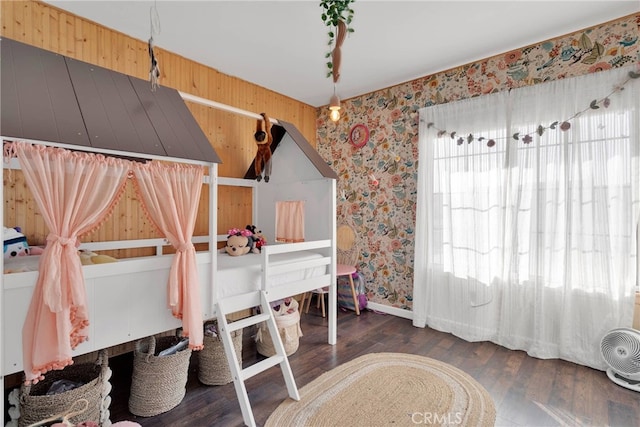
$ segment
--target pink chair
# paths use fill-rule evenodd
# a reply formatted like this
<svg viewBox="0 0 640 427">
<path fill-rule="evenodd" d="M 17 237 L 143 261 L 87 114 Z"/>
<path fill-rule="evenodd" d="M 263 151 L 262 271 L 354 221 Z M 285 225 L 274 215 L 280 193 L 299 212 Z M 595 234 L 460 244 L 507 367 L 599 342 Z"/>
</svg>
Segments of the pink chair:
<svg viewBox="0 0 640 427">
<path fill-rule="evenodd" d="M 360 315 L 359 305 L 352 275 L 357 271 L 356 266 L 359 255 L 356 242 L 356 234 L 354 230 L 350 225 L 342 224 L 337 227 L 337 256 L 336 275 L 338 278 L 344 276 L 348 277 L 353 298 L 356 315 Z M 322 317 L 326 316 L 324 297 L 328 292 L 328 287 L 311 291 L 317 295 L 317 307 L 321 305 Z M 303 309 L 306 301 L 306 308 L 305 312 L 308 313 L 312 294 L 304 294 L 300 305 Z"/>
</svg>

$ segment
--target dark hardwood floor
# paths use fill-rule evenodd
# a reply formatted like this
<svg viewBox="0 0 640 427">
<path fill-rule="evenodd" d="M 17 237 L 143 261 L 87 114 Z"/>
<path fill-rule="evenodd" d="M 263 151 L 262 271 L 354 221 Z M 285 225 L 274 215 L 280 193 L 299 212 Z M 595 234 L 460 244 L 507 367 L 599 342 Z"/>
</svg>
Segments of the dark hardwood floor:
<svg viewBox="0 0 640 427">
<path fill-rule="evenodd" d="M 366 311 L 359 317 L 350 312 L 339 314 L 338 342 L 337 346 L 326 345 L 327 323 L 312 306 L 310 312 L 302 316 L 301 325 L 304 335 L 300 340 L 300 348 L 289 358 L 299 389 L 324 372 L 365 353 L 380 352 L 402 352 L 422 355 L 449 363 L 468 373 L 487 389 L 493 398 L 497 411 L 496 426 L 640 426 L 640 394 L 612 383 L 603 372 L 559 360 L 542 360 L 533 358 L 520 351 L 512 351 L 488 342 L 470 343 L 445 333 L 413 327 L 410 320 Z M 138 422 L 143 426 L 242 426 L 243 422 L 233 384 L 221 386 L 207 386 L 200 384 L 197 378 L 197 358 L 192 355 L 186 396 L 179 406 L 166 413 L 148 418 L 136 417 L 128 412 L 128 393 L 131 381 L 132 357 L 131 353 L 111 358 L 110 363 L 113 373 L 111 415 L 112 421 L 129 420 Z M 279 367 L 275 367 L 250 379 L 246 382 L 257 425 L 263 425 L 272 411 L 288 396 Z M 257 357 L 250 330 L 245 329 L 243 344 L 243 360 L 245 364 L 254 362 Z"/>
<path fill-rule="evenodd" d="M 410 320 L 366 311 L 359 317 L 350 312 L 338 314 L 338 345 L 327 345 L 327 322 L 312 306 L 310 313 L 302 315 L 301 325 L 303 333 L 298 351 L 289 357 L 298 388 L 302 387 L 324 372 L 365 353 L 382 352 L 402 352 L 422 355 L 446 362 L 463 370 L 472 376 L 489 391 L 495 402 L 498 426 L 619 426 L 628 427 L 640 425 L 640 394 L 612 383 L 603 372 L 560 360 L 542 360 L 533 358 L 520 351 L 512 351 L 488 342 L 470 343 L 445 333 L 413 327 Z M 131 380 L 132 356 L 128 354 L 112 358 L 110 363 L 113 371 L 111 415 L 112 421 L 127 420 L 135 421 L 144 426 L 242 426 L 243 422 L 233 384 L 221 386 L 206 386 L 199 383 L 197 376 L 197 357 L 192 356 L 186 395 L 181 404 L 167 413 L 147 418 L 133 416 L 127 409 L 128 393 Z M 287 396 L 286 388 L 279 368 L 275 367 L 246 381 L 257 424 L 263 425 L 271 413 Z M 243 363 L 252 363 L 258 358 L 250 329 L 245 329 L 243 344 Z"/>
</svg>

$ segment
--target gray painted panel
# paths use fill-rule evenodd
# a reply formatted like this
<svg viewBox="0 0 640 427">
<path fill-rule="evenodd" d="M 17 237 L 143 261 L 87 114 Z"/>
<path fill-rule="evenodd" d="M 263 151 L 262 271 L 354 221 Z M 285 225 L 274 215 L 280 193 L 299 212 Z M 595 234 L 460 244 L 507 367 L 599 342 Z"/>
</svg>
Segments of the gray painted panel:
<svg viewBox="0 0 640 427">
<path fill-rule="evenodd" d="M 2 37 L 2 94 L 1 129 L 4 136 L 54 142 L 134 153 L 140 155 L 168 156 L 193 160 L 220 163 L 219 157 L 176 90 L 160 86 L 156 92 L 152 92 L 148 82 L 8 39 Z"/>
<path fill-rule="evenodd" d="M 0 49 L 2 53 L 2 59 L 0 62 L 0 84 L 2 97 L 0 111 L 0 134 L 7 136 L 18 136 L 23 134 L 18 105 L 18 96 L 15 78 L 15 70 L 13 58 L 13 43 L 7 39 L 2 39 L 0 42 Z"/>
<path fill-rule="evenodd" d="M 98 89 L 97 85 L 113 86 L 113 84 L 107 76 L 101 74 L 99 69 L 86 63 L 69 58 L 67 58 L 67 64 L 69 72 L 74 88 L 77 100 L 80 106 L 91 143 L 92 147 L 111 148 L 118 145 L 114 142 L 115 136 L 108 120 L 108 115 Z"/>
<path fill-rule="evenodd" d="M 188 158 L 178 149 L 175 148 L 179 146 L 179 141 L 178 137 L 168 122 L 168 118 L 163 108 L 160 104 L 159 97 L 155 94 L 169 89 L 162 87 L 157 87 L 156 92 L 152 92 L 148 83 L 140 79 L 136 79 L 130 78 L 133 87 L 145 110 L 147 116 L 156 131 L 161 144 L 167 155 L 179 158 Z"/>
<path fill-rule="evenodd" d="M 67 59 L 74 86 L 86 121 L 91 130 L 90 136 L 94 147 L 143 154 L 150 154 L 164 156 L 168 154 L 162 149 L 159 139 L 130 83 L 129 79 L 125 74 L 116 73 L 104 68 L 73 60 Z"/>
<path fill-rule="evenodd" d="M 116 73 L 114 77 L 117 77 L 118 83 L 117 88 L 119 96 L 123 103 L 123 111 L 132 123 L 133 131 L 138 138 L 140 149 L 139 153 L 152 154 L 154 155 L 167 156 L 167 151 L 163 148 L 157 133 L 147 115 L 144 107 L 131 84 L 130 77 L 123 74 Z"/>
<path fill-rule="evenodd" d="M 56 125 L 60 137 L 58 142 L 82 146 L 89 146 L 90 142 L 83 118 L 77 101 L 63 56 L 59 55 L 54 55 L 56 63 L 61 66 L 51 67 L 46 67 L 46 72 L 47 86 L 50 96 L 51 107 L 55 117 Z"/>
<path fill-rule="evenodd" d="M 7 109 L 2 118 L 8 128 L 17 134 L 9 135 L 3 131 L 4 135 L 38 140 L 69 143 L 77 145 L 88 145 L 85 127 L 76 101 L 63 57 L 44 50 L 8 39 L 2 39 L 2 56 L 3 72 L 8 67 L 12 67 L 12 73 L 3 76 L 3 90 L 6 83 L 8 88 L 16 88 L 2 93 L 2 102 L 3 110 Z M 12 78 L 14 83 L 8 82 Z"/>
<path fill-rule="evenodd" d="M 222 163 L 214 148 L 193 116 L 182 98 L 177 91 L 172 93 L 170 100 L 176 108 L 176 119 L 180 119 L 182 123 L 185 127 L 189 137 L 197 143 L 192 144 L 192 149 L 197 150 L 197 154 L 192 154 L 197 158 L 205 158 L 212 162 L 218 163 Z"/>
<path fill-rule="evenodd" d="M 23 134 L 27 138 L 39 140 L 52 140 L 58 142 L 60 138 L 57 128 L 52 108 L 50 107 L 51 101 L 47 85 L 45 63 L 50 62 L 49 67 L 53 68 L 56 66 L 50 55 L 36 54 L 26 45 L 20 45 L 16 44 L 13 50 L 13 58 L 15 70 L 16 86 L 18 97 L 18 106 Z"/>
<path fill-rule="evenodd" d="M 139 79 L 130 77 L 133 86 L 146 110 L 147 114 L 155 129 L 168 156 L 179 158 L 203 160 L 211 162 L 220 163 L 220 159 L 188 109 L 184 101 L 176 90 L 161 86 L 154 91 L 151 90 L 149 82 Z"/>
</svg>

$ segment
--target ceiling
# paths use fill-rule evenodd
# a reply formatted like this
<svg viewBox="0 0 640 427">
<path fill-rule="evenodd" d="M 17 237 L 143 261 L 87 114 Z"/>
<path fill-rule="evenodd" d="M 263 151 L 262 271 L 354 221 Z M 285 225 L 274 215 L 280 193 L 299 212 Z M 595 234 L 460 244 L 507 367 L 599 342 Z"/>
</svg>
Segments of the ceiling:
<svg viewBox="0 0 640 427">
<path fill-rule="evenodd" d="M 337 93 L 343 99 L 357 96 L 569 33 L 640 11 L 640 0 L 565 1 L 557 0 L 464 1 L 452 0 L 395 1 L 357 0 L 352 4 L 355 12 L 351 26 L 355 31 L 346 38 L 342 48 L 341 78 L 337 85 Z M 156 46 L 313 106 L 326 106 L 333 91 L 333 80 L 326 75 L 325 54 L 329 51 L 327 31 L 322 22 L 320 0 L 276 1 L 127 1 L 84 0 L 80 1 L 46 1 L 54 6 L 146 42 L 151 37 L 152 15 L 160 30 L 153 35 Z M 163 67 L 161 54 L 158 62 L 163 73 L 174 72 Z"/>
</svg>

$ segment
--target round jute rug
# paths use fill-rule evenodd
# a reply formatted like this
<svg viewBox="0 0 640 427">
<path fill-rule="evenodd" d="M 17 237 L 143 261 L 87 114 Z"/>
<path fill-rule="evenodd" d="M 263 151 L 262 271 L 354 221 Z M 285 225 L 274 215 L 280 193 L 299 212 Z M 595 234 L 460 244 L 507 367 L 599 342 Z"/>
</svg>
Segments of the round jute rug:
<svg viewBox="0 0 640 427">
<path fill-rule="evenodd" d="M 462 426 L 494 426 L 496 415 L 494 404 L 489 394 L 477 381 L 461 370 L 440 361 L 417 355 L 396 353 L 373 353 L 359 357 L 325 373 L 300 389 L 301 401 L 295 401 L 289 398 L 275 410 L 266 422 L 266 427 L 301 426 L 417 426 L 421 425 Z"/>
</svg>

